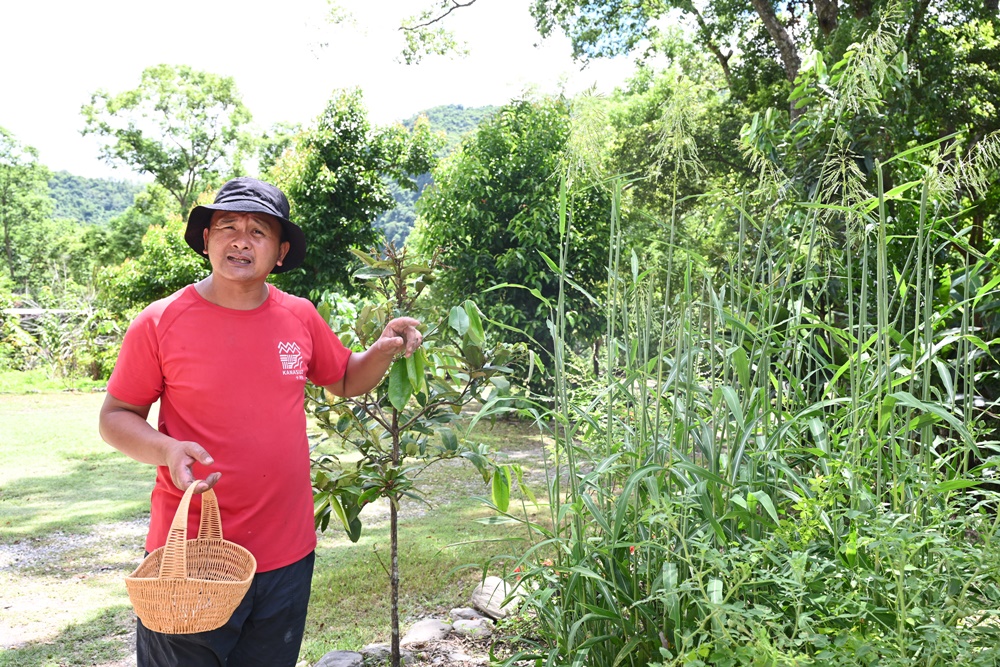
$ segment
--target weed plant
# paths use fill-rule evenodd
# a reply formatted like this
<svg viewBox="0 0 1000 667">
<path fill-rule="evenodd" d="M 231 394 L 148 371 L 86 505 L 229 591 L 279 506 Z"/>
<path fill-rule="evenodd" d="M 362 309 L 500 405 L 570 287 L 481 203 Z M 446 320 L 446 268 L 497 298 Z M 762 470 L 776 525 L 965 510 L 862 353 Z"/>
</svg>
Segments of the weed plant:
<svg viewBox="0 0 1000 667">
<path fill-rule="evenodd" d="M 574 386 L 565 335 L 566 257 L 573 252 L 572 203 L 564 197 L 560 211 L 562 289 L 549 323 L 555 339 L 556 408 L 542 416 L 557 440 L 550 457 L 550 522 L 506 515 L 529 526 L 534 542 L 516 562 L 529 619 L 520 650 L 503 664 L 532 659 L 539 665 L 761 665 L 996 665 L 1000 659 L 1000 553 L 996 496 L 990 476 L 998 461 L 987 415 L 992 403 L 977 386 L 995 371 L 988 323 L 999 284 L 994 245 L 983 253 L 966 242 L 968 230 L 954 228 L 963 204 L 953 184 L 996 175 L 996 143 L 983 142 L 979 154 L 964 156 L 931 144 L 878 163 L 868 175 L 857 170 L 845 125 L 890 77 L 906 75 L 890 38 L 878 33 L 828 72 L 814 59 L 796 92 L 813 104 L 794 128 L 780 137 L 769 114 L 744 130 L 744 146 L 761 176 L 757 189 L 730 196 L 719 192 L 738 240 L 721 264 L 712 265 L 682 245 L 684 220 L 667 220 L 667 257 L 652 267 L 623 241 L 622 182 L 614 182 L 606 309 L 606 357 L 597 382 Z M 822 128 L 826 144 L 792 169 L 781 159 L 781 150 L 796 151 L 794 137 Z"/>
</svg>

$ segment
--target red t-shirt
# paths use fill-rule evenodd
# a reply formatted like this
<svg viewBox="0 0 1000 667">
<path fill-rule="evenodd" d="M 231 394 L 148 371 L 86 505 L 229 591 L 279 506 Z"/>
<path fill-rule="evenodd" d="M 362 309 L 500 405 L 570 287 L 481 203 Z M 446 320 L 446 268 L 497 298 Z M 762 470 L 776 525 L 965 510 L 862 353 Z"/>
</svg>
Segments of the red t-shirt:
<svg viewBox="0 0 1000 667">
<path fill-rule="evenodd" d="M 309 301 L 284 293 L 270 285 L 268 299 L 257 309 L 246 311 L 227 309 L 205 300 L 192 285 L 148 306 L 129 326 L 107 391 L 117 399 L 135 405 L 149 405 L 160 399 L 158 429 L 177 440 L 199 442 L 215 460 L 212 466 L 193 465 L 196 480 L 218 471 L 223 474 L 216 486 L 224 537 L 253 552 L 260 572 L 277 569 L 303 558 L 316 547 L 309 453 L 303 404 L 306 379 L 324 387 L 343 378 L 350 354 Z M 150 551 L 163 545 L 182 493 L 171 482 L 168 468 L 160 466 L 151 499 L 151 521 L 145 548 Z M 201 500 L 197 494 L 189 512 L 188 537 L 196 537 Z"/>
</svg>

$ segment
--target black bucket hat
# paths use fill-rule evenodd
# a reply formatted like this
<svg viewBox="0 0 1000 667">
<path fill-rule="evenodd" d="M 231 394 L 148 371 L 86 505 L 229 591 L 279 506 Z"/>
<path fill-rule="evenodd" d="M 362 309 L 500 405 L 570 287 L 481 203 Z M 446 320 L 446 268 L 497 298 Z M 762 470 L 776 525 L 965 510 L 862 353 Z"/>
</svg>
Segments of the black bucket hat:
<svg viewBox="0 0 1000 667">
<path fill-rule="evenodd" d="M 204 252 L 203 230 L 208 226 L 214 211 L 251 212 L 269 214 L 280 221 L 283 229 L 282 241 L 289 241 L 290 247 L 280 266 L 275 266 L 270 273 L 275 274 L 284 272 L 298 267 L 304 259 L 306 251 L 305 237 L 301 229 L 289 220 L 289 202 L 280 189 L 268 183 L 248 177 L 239 177 L 226 182 L 219 190 L 212 205 L 196 206 L 190 213 L 184 237 L 188 245 L 200 255 Z"/>
</svg>

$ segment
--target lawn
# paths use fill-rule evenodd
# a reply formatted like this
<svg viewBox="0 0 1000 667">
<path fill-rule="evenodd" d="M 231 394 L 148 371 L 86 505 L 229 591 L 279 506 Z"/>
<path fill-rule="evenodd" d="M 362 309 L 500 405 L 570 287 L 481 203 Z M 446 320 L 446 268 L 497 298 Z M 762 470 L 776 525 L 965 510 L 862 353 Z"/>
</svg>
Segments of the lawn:
<svg viewBox="0 0 1000 667">
<path fill-rule="evenodd" d="M 141 559 L 153 470 L 110 449 L 97 435 L 97 415 L 104 394 L 89 392 L 45 392 L 0 395 L 0 587 L 4 591 L 0 614 L 0 667 L 92 665 L 120 667 L 131 663 L 134 622 L 122 579 Z M 474 469 L 455 460 L 434 466 L 418 479 L 434 507 L 412 502 L 403 505 L 401 527 L 401 616 L 404 627 L 419 617 L 467 604 L 473 584 L 481 577 L 483 564 L 511 549 L 511 541 L 524 536 L 475 522 L 489 513 L 472 497 L 489 493 Z M 374 505 L 363 513 L 365 528 L 358 543 L 353 544 L 335 526 L 320 536 L 310 613 L 301 659 L 311 664 L 333 648 L 356 650 L 370 642 L 389 641 L 388 580 L 381 563 L 388 563 L 388 527 L 386 506 Z M 530 471 L 540 445 L 527 426 L 504 424 L 481 428 L 481 438 L 516 456 Z M 536 468 L 534 480 L 540 484 L 541 471 Z"/>
</svg>

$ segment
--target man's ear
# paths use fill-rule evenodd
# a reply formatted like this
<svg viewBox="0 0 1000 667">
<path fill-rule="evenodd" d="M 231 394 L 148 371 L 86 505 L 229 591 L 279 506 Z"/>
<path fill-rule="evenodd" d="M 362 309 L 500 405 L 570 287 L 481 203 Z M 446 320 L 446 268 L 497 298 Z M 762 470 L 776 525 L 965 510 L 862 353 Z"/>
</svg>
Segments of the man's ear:
<svg viewBox="0 0 1000 667">
<path fill-rule="evenodd" d="M 281 266 L 283 260 L 289 251 L 290 249 L 290 242 L 285 241 L 280 244 L 279 249 L 279 255 L 277 260 L 276 265 Z"/>
<path fill-rule="evenodd" d="M 203 230 L 203 254 L 207 255 L 208 251 L 207 251 L 209 231 L 207 226 Z"/>
</svg>

